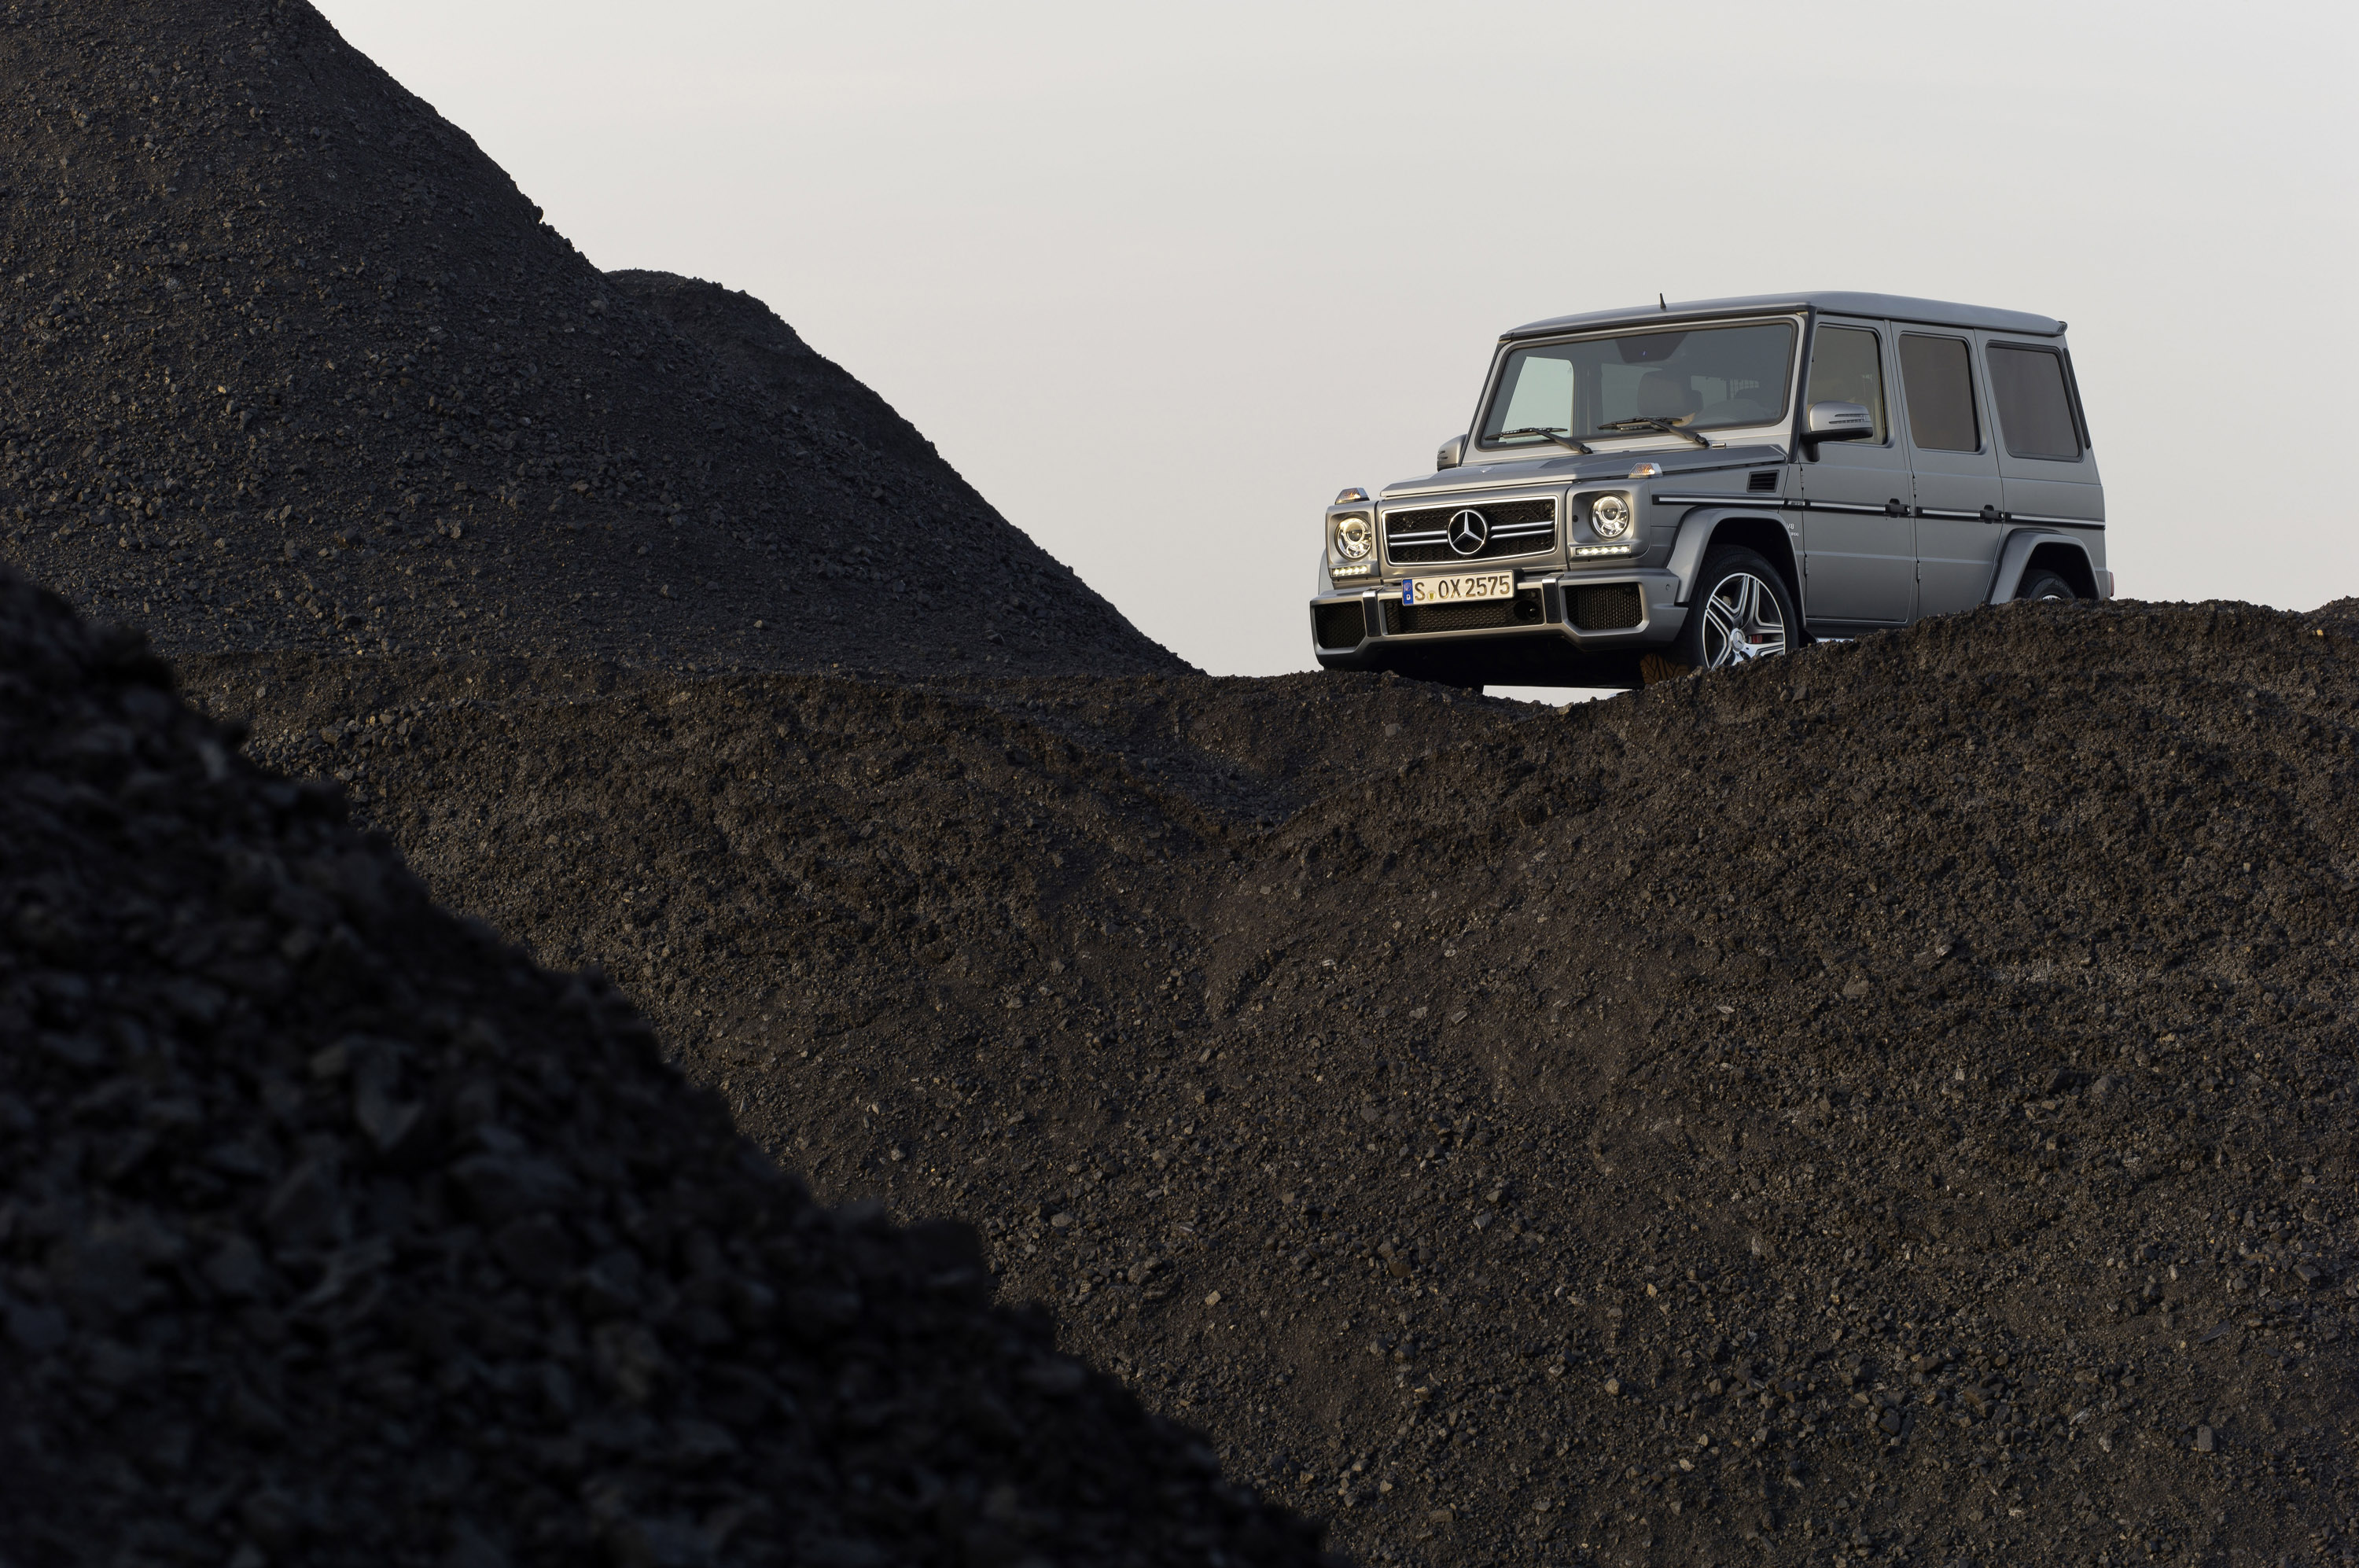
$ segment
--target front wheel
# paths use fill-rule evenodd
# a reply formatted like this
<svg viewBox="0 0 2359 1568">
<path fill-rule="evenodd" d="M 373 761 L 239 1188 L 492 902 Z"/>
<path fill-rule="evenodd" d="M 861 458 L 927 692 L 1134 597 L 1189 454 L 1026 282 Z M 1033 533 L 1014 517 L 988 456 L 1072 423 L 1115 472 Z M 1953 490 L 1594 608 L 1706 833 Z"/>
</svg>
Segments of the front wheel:
<svg viewBox="0 0 2359 1568">
<path fill-rule="evenodd" d="M 1748 549 L 1730 548 L 1712 552 L 1697 580 L 1698 586 L 1677 647 L 1680 661 L 1693 668 L 1722 670 L 1788 651 L 1800 622 L 1784 578 L 1768 561 Z"/>
</svg>

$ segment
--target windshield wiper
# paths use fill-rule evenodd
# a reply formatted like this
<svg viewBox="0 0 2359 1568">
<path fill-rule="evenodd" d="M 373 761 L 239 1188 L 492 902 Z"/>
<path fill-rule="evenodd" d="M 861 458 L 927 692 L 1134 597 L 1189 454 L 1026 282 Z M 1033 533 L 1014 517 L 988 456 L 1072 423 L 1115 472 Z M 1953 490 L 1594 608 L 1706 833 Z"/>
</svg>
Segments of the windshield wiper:
<svg viewBox="0 0 2359 1568">
<path fill-rule="evenodd" d="M 1710 449 L 1712 444 L 1710 441 L 1666 419 L 1640 417 L 1614 421 L 1599 428 L 1619 433 L 1644 430 L 1681 437 L 1700 448 Z"/>
<path fill-rule="evenodd" d="M 1510 430 L 1499 431 L 1493 439 L 1501 440 L 1516 436 L 1540 436 L 1582 455 L 1593 455 L 1592 450 L 1578 441 L 1571 439 L 1562 428 L 1527 427 Z"/>
</svg>

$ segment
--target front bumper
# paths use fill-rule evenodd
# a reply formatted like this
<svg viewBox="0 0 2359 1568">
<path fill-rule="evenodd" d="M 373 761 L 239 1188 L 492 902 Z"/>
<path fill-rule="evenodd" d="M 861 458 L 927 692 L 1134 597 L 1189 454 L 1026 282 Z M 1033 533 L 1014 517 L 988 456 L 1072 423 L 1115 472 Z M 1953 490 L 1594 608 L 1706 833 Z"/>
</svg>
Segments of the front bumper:
<svg viewBox="0 0 2359 1568">
<path fill-rule="evenodd" d="M 1533 573 L 1519 582 L 1516 598 L 1475 604 L 1404 606 L 1397 584 L 1321 595 L 1309 604 L 1314 648 L 1322 667 L 1347 670 L 1406 669 L 1440 661 L 1479 668 L 1486 659 L 1529 673 L 1560 663 L 1573 681 L 1587 661 L 1668 645 L 1678 637 L 1688 612 L 1676 603 L 1680 581 L 1670 571 L 1633 570 Z"/>
</svg>

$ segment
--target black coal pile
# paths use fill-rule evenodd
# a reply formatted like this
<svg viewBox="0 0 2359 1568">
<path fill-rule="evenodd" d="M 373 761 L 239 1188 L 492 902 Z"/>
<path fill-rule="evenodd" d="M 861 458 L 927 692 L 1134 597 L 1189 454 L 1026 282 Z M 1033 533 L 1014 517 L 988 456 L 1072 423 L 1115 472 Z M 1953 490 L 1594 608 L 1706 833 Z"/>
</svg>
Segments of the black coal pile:
<svg viewBox="0 0 2359 1568">
<path fill-rule="evenodd" d="M 753 295 L 712 282 L 649 270 L 621 270 L 606 274 L 607 282 L 631 302 L 704 348 L 723 369 L 767 395 L 775 404 L 799 408 L 826 422 L 861 451 L 889 463 L 919 468 L 940 462 L 932 445 L 879 396 L 832 361 L 810 348 L 791 328 Z"/>
<path fill-rule="evenodd" d="M 1162 1412 L 1208 1426 L 1236 1470 L 1332 1518 L 1341 1545 L 1371 1561 L 2345 1562 L 2354 1550 L 2354 630 L 2346 614 L 2117 604 L 1991 610 L 1552 713 L 1386 680 L 866 682 L 792 678 L 633 679 L 589 666 L 214 659 L 190 672 L 217 709 L 257 713 L 256 753 L 351 783 L 440 895 L 549 954 L 602 958 L 751 1134 L 832 1197 L 882 1193 L 897 1214 L 973 1216 L 1007 1295 L 1056 1304 L 1069 1350 L 1118 1371 Z"/>
<path fill-rule="evenodd" d="M 336 789 L 264 776 L 234 752 L 238 737 L 186 711 L 137 637 L 76 620 L 56 598 L 0 577 L 0 1557 L 17 1568 L 96 1562 L 273 1563 L 1311 1563 L 1314 1532 L 1219 1478 L 1212 1452 L 1054 1347 L 1046 1316 L 995 1311 L 973 1231 L 947 1220 L 897 1229 L 869 1203 L 825 1210 L 741 1139 L 718 1105 L 661 1064 L 650 1029 L 598 976 L 537 970 L 487 930 L 440 913 L 387 848 L 347 825 Z"/>
<path fill-rule="evenodd" d="M 18 343 L 0 409 L 0 519 L 11 559 L 92 613 L 148 628 L 167 654 L 260 647 L 369 652 L 568 654 L 677 665 L 1119 673 L 1184 669 L 996 513 L 887 406 L 744 296 L 634 272 L 609 278 L 582 259 L 470 139 L 348 46 L 310 5 L 246 0 L 27 1 L 0 33 L 0 157 L 9 172 L 0 323 Z"/>
</svg>

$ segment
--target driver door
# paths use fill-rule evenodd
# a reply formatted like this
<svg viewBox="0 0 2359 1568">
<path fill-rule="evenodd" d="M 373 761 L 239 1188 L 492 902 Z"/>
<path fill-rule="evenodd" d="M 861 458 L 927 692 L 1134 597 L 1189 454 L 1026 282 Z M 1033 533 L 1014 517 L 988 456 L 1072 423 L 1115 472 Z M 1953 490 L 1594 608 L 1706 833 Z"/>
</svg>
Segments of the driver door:
<svg viewBox="0 0 2359 1568">
<path fill-rule="evenodd" d="M 1892 382 L 1891 332 L 1884 322 L 1821 317 L 1814 330 L 1805 402 L 1843 401 L 1864 405 L 1874 418 L 1874 436 L 1868 440 L 1821 443 L 1814 460 L 1806 447 L 1798 456 L 1801 496 L 1808 502 L 1803 519 L 1804 618 L 1814 627 L 1902 624 L 1911 616 L 1916 582 L 1916 539 L 1910 511 L 1913 490 L 1908 456 L 1889 424 L 1886 389 Z"/>
</svg>

